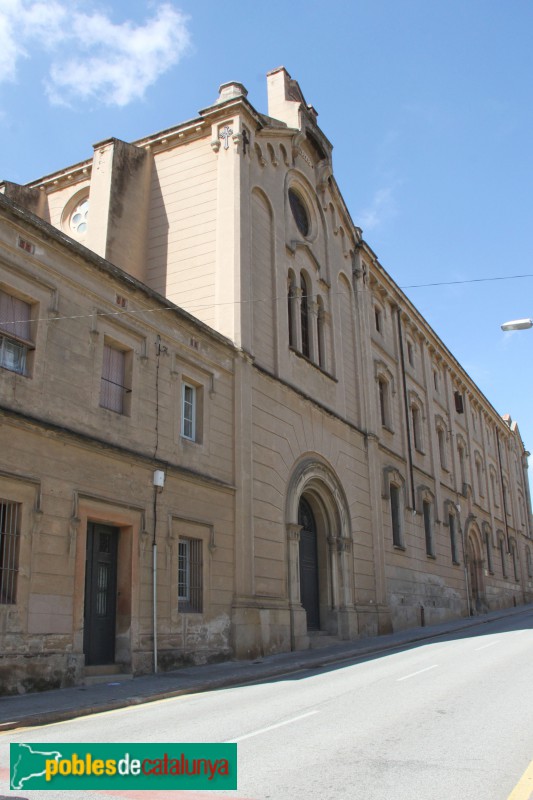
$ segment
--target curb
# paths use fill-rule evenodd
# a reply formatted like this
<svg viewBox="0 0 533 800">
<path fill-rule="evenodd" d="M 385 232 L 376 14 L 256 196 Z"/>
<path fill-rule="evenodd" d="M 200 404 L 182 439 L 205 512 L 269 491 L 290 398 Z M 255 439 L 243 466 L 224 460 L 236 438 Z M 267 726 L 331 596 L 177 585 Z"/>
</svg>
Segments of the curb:
<svg viewBox="0 0 533 800">
<path fill-rule="evenodd" d="M 35 727 L 70 720 L 76 718 L 187 695 L 216 690 L 222 688 L 249 684 L 304 670 L 310 670 L 346 661 L 354 661 L 373 653 L 393 651 L 417 642 L 449 635 L 451 633 L 523 613 L 529 613 L 533 609 L 529 607 L 513 609 L 514 614 L 503 613 L 485 618 L 473 617 L 465 618 L 462 624 L 458 622 L 452 627 L 445 630 L 430 633 L 428 628 L 426 633 L 419 632 L 407 635 L 402 641 L 386 643 L 382 641 L 341 653 L 326 653 L 316 649 L 316 657 L 277 666 L 265 664 L 265 671 L 255 675 L 247 673 L 215 678 L 197 683 L 192 686 L 169 690 L 115 700 L 104 701 L 80 707 L 26 715 L 6 722 L 0 722 L 0 733 L 27 727 Z"/>
</svg>

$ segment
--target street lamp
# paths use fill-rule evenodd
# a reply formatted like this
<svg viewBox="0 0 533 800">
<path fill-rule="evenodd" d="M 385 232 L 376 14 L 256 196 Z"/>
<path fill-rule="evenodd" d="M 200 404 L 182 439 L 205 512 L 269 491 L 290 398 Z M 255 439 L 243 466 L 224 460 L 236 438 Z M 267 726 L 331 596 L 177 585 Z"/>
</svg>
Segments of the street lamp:
<svg viewBox="0 0 533 800">
<path fill-rule="evenodd" d="M 508 331 L 528 329 L 533 327 L 533 320 L 529 318 L 524 319 L 516 320 L 507 322 L 501 325 L 501 329 L 504 331 Z"/>
</svg>

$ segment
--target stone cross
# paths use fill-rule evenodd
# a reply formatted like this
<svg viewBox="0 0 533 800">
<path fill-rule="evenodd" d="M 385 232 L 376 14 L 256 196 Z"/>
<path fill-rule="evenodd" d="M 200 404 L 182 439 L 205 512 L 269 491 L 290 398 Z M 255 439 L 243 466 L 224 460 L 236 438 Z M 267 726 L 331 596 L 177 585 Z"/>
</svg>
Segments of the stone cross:
<svg viewBox="0 0 533 800">
<path fill-rule="evenodd" d="M 226 125 L 219 134 L 219 138 L 220 138 L 224 140 L 224 149 L 228 149 L 229 147 L 229 141 L 228 143 L 229 137 L 233 134 L 233 130 L 230 127 Z"/>
</svg>

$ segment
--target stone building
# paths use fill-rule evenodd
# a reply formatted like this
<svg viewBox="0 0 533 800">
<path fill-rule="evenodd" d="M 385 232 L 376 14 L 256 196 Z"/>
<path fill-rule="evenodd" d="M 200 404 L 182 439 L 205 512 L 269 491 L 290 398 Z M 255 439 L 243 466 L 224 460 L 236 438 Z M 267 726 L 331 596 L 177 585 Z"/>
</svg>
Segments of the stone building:
<svg viewBox="0 0 533 800">
<path fill-rule="evenodd" d="M 217 101 L 195 119 L 130 144 L 112 138 L 96 145 L 92 158 L 22 187 L 6 181 L 0 188 L 0 680 L 3 692 L 78 683 L 92 673 L 113 670 L 138 673 L 217 658 L 245 658 L 424 624 L 533 600 L 533 540 L 525 448 L 515 422 L 498 414 L 378 261 L 347 210 L 332 173 L 331 144 L 317 125 L 317 114 L 283 67 L 268 74 L 268 116 L 251 107 L 241 83 L 223 84 Z"/>
</svg>

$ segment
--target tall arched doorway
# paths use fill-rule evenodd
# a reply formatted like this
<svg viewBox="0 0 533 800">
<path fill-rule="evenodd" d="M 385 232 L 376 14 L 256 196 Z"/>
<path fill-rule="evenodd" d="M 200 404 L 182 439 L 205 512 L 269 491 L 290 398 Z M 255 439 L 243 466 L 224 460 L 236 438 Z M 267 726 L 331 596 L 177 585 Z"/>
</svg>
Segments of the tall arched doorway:
<svg viewBox="0 0 533 800">
<path fill-rule="evenodd" d="M 474 527 L 469 533 L 467 541 L 468 586 L 470 614 L 474 614 L 479 613 L 484 611 L 486 606 L 484 595 L 483 566 L 483 559 L 476 528 Z"/>
<path fill-rule="evenodd" d="M 474 546 L 472 540 L 469 539 L 468 557 L 469 567 L 470 595 L 471 607 L 476 610 L 480 594 L 478 568 Z"/>
<path fill-rule="evenodd" d="M 310 505 L 305 498 L 301 496 L 298 511 L 298 523 L 301 527 L 300 532 L 299 550 L 300 588 L 301 602 L 307 616 L 307 629 L 311 631 L 320 629 L 319 586 L 319 576 L 317 530 L 316 520 Z"/>
<path fill-rule="evenodd" d="M 354 638 L 357 633 L 357 617 L 354 606 L 353 543 L 349 506 L 341 483 L 331 467 L 313 455 L 303 458 L 295 467 L 288 485 L 286 507 L 288 601 L 289 605 L 292 649 L 306 649 L 310 644 L 309 635 L 319 630 L 344 639 Z"/>
</svg>

